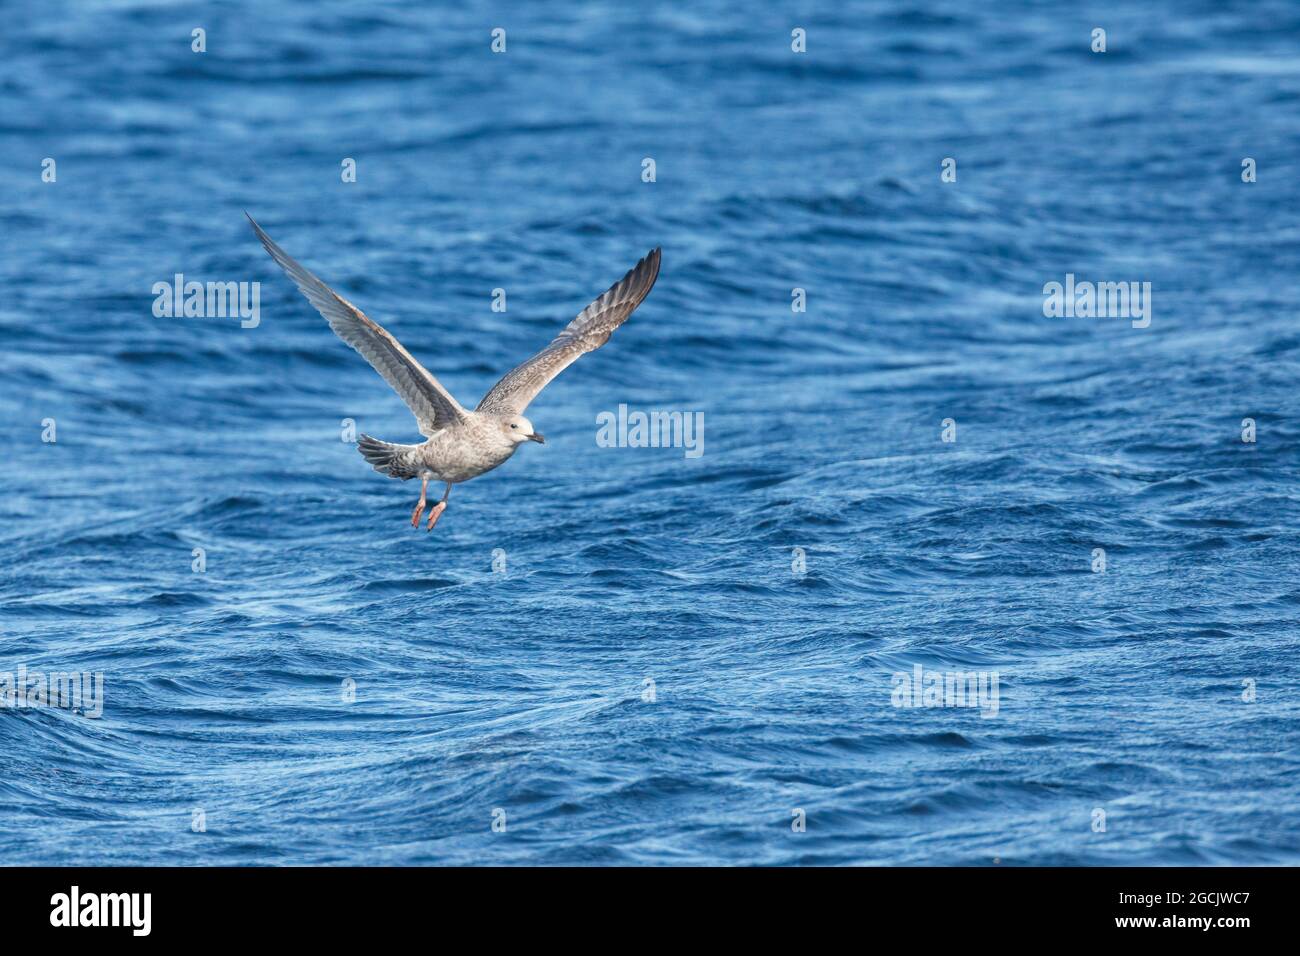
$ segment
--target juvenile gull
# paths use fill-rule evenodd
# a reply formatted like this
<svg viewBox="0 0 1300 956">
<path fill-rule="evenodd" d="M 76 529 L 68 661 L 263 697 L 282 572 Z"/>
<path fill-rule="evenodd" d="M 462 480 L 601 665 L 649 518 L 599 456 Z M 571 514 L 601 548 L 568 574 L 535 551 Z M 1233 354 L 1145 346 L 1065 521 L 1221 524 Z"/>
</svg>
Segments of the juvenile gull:
<svg viewBox="0 0 1300 956">
<path fill-rule="evenodd" d="M 426 503 L 427 485 L 432 479 L 447 484 L 443 497 L 430 511 L 427 528 L 431 531 L 446 507 L 452 485 L 472 479 L 506 462 L 524 441 L 545 442 L 522 412 L 552 379 L 581 355 L 599 348 L 639 305 L 654 285 L 660 268 L 661 250 L 656 247 L 610 288 L 578 314 L 549 345 L 506 374 L 488 392 L 473 411 L 465 409 L 392 335 L 285 253 L 249 215 L 249 221 L 263 245 L 340 338 L 363 356 L 409 406 L 426 441 L 420 444 L 394 444 L 362 434 L 357 448 L 377 472 L 404 480 L 417 477 L 422 480 L 420 497 L 412 514 L 411 525 L 418 528 Z"/>
</svg>

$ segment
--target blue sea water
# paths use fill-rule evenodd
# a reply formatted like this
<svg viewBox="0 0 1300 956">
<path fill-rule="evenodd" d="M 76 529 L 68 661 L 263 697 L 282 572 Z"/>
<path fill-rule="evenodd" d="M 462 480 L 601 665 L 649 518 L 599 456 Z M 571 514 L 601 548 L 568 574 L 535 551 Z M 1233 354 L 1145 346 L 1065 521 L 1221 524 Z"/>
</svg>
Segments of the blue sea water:
<svg viewBox="0 0 1300 956">
<path fill-rule="evenodd" d="M 0 859 L 31 864 L 1258 864 L 1300 859 L 1300 325 L 1300 8 L 1291 2 L 638 4 L 158 3 L 8 4 L 0 37 L 0 416 L 7 437 L 0 508 L 0 670 L 102 672 L 102 717 L 49 707 L 0 709 Z M 664 248 L 658 286 L 612 341 L 565 372 L 527 411 L 549 440 L 457 490 L 433 534 L 408 526 L 417 488 L 372 473 L 343 425 L 396 442 L 419 437 L 402 402 L 320 319 L 254 240 L 245 208 L 291 253 L 392 331 L 468 406 L 656 244 Z M 154 317 L 152 286 L 179 273 L 198 281 L 260 281 L 260 319 Z M 619 408 L 703 412 L 704 450 L 599 447 L 596 415 Z M 1077 280 L 1151 282 L 1151 320 L 1045 317 L 1043 287 Z M 915 669 L 998 675 L 996 710 L 895 706 L 895 686 Z"/>
</svg>

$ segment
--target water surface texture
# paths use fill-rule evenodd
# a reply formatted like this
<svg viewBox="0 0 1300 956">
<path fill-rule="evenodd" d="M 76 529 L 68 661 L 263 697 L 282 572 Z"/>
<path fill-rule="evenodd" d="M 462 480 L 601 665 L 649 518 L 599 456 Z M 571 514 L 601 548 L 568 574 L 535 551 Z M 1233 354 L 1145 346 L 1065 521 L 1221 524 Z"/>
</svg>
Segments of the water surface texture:
<svg viewBox="0 0 1300 956">
<path fill-rule="evenodd" d="M 1300 55 L 1300 8 L 1291 2 L 1117 4 L 852 3 L 487 5 L 247 2 L 215 6 L 130 2 L 7 6 L 0 41 L 0 416 L 6 437 L 0 510 L 0 671 L 103 673 L 101 717 L 45 706 L 0 709 L 0 854 L 11 864 L 1293 864 L 1300 856 L 1300 535 Z M 357 454 L 347 427 L 398 442 L 418 438 L 401 400 L 331 331 L 256 243 L 246 208 L 282 246 L 397 335 L 468 406 L 656 244 L 664 248 L 659 285 L 606 347 L 569 368 L 527 411 L 548 441 L 457 490 L 433 534 L 408 526 L 418 487 L 376 476 Z M 704 413 L 704 449 L 600 447 L 596 416 L 619 408 Z M 188 279 L 262 283 L 256 328 L 229 317 L 155 317 L 153 285 Z M 1076 280 L 1151 283 L 1150 319 L 1045 316 L 1043 287 Z M 895 707 L 898 680 L 973 671 L 999 681 L 993 707 Z"/>
</svg>

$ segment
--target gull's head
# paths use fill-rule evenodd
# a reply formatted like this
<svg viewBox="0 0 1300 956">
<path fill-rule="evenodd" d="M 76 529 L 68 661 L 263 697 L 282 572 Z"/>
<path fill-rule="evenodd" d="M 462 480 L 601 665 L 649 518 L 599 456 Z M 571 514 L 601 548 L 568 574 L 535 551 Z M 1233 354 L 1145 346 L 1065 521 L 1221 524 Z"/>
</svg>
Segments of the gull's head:
<svg viewBox="0 0 1300 956">
<path fill-rule="evenodd" d="M 523 416 L 511 416 L 502 419 L 501 428 L 508 442 L 512 445 L 517 445 L 529 440 L 544 443 L 544 436 L 536 432 L 531 422 Z"/>
</svg>

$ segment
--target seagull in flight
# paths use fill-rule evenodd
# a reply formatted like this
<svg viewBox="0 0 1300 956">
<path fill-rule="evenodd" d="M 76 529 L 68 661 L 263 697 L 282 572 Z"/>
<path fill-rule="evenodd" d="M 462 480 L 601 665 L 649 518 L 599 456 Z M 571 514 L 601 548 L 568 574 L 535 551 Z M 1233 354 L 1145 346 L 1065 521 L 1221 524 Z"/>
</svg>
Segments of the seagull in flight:
<svg viewBox="0 0 1300 956">
<path fill-rule="evenodd" d="M 426 494 L 429 481 L 445 482 L 446 492 L 430 511 L 427 528 L 430 532 L 445 510 L 452 486 L 483 474 L 506 462 L 524 442 L 545 443 L 523 412 L 548 383 L 583 354 L 599 348 L 634 311 L 654 286 L 660 267 L 661 251 L 657 246 L 603 294 L 581 311 L 547 346 L 502 377 L 472 411 L 465 408 L 390 333 L 289 256 L 248 216 L 251 226 L 265 248 L 329 324 L 335 334 L 368 361 L 412 411 L 425 441 L 419 444 L 390 443 L 362 434 L 357 449 L 377 472 L 403 480 L 421 478 L 421 492 L 410 521 L 417 530 L 427 503 Z"/>
</svg>

